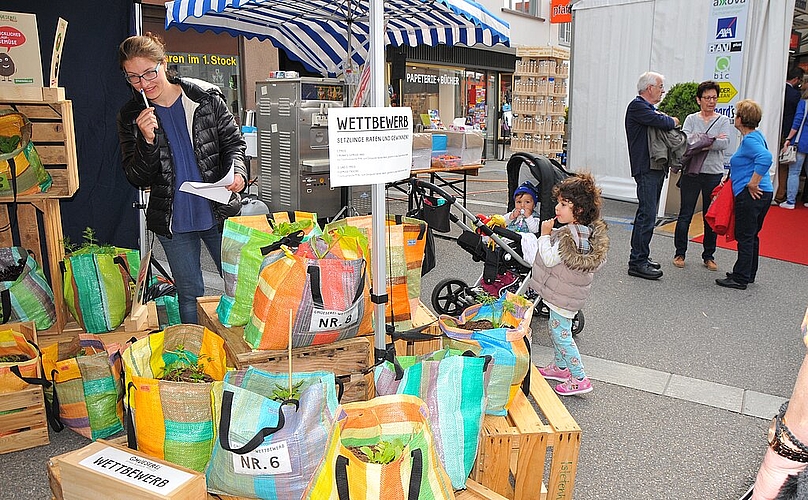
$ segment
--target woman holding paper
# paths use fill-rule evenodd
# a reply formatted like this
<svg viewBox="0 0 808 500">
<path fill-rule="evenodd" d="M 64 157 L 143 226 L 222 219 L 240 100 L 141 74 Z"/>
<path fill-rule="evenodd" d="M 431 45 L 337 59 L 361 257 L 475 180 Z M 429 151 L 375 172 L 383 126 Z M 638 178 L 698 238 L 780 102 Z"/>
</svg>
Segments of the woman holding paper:
<svg viewBox="0 0 808 500">
<path fill-rule="evenodd" d="M 197 323 L 196 298 L 205 294 L 201 266 L 201 243 L 204 243 L 221 274 L 221 225 L 226 217 L 237 214 L 240 207 L 236 194 L 246 187 L 246 172 L 244 164 L 245 143 L 219 88 L 199 80 L 175 77 L 167 74 L 165 47 L 161 39 L 152 33 L 129 37 L 119 47 L 119 62 L 125 78 L 136 94 L 118 113 L 118 128 L 124 172 L 129 182 L 136 187 L 150 190 L 146 219 L 148 229 L 156 233 L 165 251 L 178 293 L 180 315 L 183 323 Z M 234 193 L 229 204 L 223 204 L 179 190 L 184 182 L 218 182 L 233 168 L 233 181 L 225 188 Z"/>
</svg>

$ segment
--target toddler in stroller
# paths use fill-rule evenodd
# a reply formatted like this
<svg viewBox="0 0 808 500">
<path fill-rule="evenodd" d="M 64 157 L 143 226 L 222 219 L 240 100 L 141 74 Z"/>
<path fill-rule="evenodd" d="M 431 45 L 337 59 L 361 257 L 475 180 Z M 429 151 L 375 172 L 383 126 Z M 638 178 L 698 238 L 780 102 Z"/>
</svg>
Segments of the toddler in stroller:
<svg viewBox="0 0 808 500">
<path fill-rule="evenodd" d="M 465 281 L 455 278 L 444 279 L 438 283 L 432 293 L 431 303 L 437 313 L 458 316 L 465 308 L 479 302 L 479 297 L 485 294 L 497 297 L 506 291 L 526 296 L 535 302 L 538 313 L 549 314 L 538 297 L 530 295 L 527 284 L 538 247 L 538 235 L 531 232 L 517 232 L 497 224 L 487 224 L 481 217 L 472 214 L 452 197 L 422 181 L 416 181 L 413 191 L 417 200 L 419 185 L 423 193 L 424 187 L 446 198 L 449 205 L 455 207 L 471 220 L 476 231 L 452 214 L 448 214 L 451 221 L 461 227 L 463 231 L 457 240 L 458 245 L 469 253 L 475 261 L 484 263 L 482 274 L 471 287 Z M 517 206 L 514 195 L 524 193 L 529 189 L 533 196 L 540 217 L 534 217 L 537 221 L 553 218 L 555 203 L 552 192 L 553 186 L 565 178 L 574 175 L 564 170 L 561 165 L 544 157 L 538 157 L 525 153 L 517 153 L 512 156 L 507 165 L 509 193 L 509 217 Z M 573 334 L 580 332 L 584 325 L 584 314 L 579 311 L 573 322 Z M 504 221 L 505 216 L 496 216 Z"/>
</svg>

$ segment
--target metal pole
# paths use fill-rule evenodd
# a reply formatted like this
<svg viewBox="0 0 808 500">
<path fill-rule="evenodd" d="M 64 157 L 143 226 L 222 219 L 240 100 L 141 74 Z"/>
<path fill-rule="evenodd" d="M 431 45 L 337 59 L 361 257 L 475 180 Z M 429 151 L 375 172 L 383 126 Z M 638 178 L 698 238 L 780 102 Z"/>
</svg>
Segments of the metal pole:
<svg viewBox="0 0 808 500">
<path fill-rule="evenodd" d="M 372 280 L 371 293 L 385 298 L 374 305 L 374 323 L 376 358 L 380 357 L 386 346 L 385 317 L 386 285 L 387 280 L 386 267 L 385 237 L 386 231 L 385 185 L 381 183 L 372 185 L 372 240 L 371 244 L 372 266 Z M 371 66 L 371 107 L 383 107 L 385 94 L 384 85 L 384 64 L 383 13 L 384 9 L 382 0 L 370 0 L 370 41 L 368 62 Z"/>
<path fill-rule="evenodd" d="M 141 255 L 145 255 L 149 248 L 147 236 L 147 229 L 145 217 L 145 210 L 148 204 L 148 193 L 143 189 L 138 189 L 138 198 L 134 206 L 138 213 L 139 237 L 139 248 Z M 133 8 L 134 26 L 135 35 L 139 36 L 143 34 L 143 23 L 142 6 L 140 0 L 134 0 Z"/>
</svg>

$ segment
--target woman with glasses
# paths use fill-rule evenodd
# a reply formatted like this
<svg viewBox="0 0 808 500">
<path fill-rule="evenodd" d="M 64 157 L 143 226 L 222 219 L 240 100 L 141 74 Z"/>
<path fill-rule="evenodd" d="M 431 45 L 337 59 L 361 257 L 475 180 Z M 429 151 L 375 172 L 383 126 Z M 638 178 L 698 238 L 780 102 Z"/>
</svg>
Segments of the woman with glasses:
<svg viewBox="0 0 808 500">
<path fill-rule="evenodd" d="M 688 115 L 685 120 L 682 129 L 688 137 L 688 142 L 692 143 L 700 135 L 707 135 L 715 140 L 706 148 L 707 152 L 700 170 L 682 174 L 678 185 L 680 189 L 680 209 L 675 229 L 674 241 L 675 247 L 674 266 L 680 268 L 685 267 L 685 258 L 689 237 L 689 230 L 697 201 L 700 194 L 702 198 L 702 219 L 706 214 L 712 200 L 712 190 L 721 183 L 725 170 L 724 166 L 730 146 L 733 129 L 731 121 L 725 116 L 715 112 L 720 89 L 719 85 L 713 81 L 704 81 L 697 86 L 696 101 L 700 108 L 699 112 Z M 704 220 L 704 230 L 702 258 L 703 265 L 710 271 L 717 271 L 718 268 L 714 258 L 717 237 L 710 226 Z"/>
<path fill-rule="evenodd" d="M 128 38 L 119 46 L 119 62 L 125 78 L 133 90 L 133 98 L 123 106 L 118 115 L 118 129 L 124 172 L 129 182 L 136 187 L 150 190 L 146 219 L 148 229 L 156 234 L 164 249 L 177 288 L 180 314 L 183 323 L 197 323 L 196 298 L 204 295 L 205 290 L 200 259 L 203 242 L 221 274 L 221 225 L 226 217 L 237 214 L 240 207 L 237 195 L 246 186 L 246 172 L 244 164 L 245 143 L 219 88 L 203 81 L 167 75 L 165 47 L 161 39 L 152 33 Z M 230 204 L 222 204 L 178 190 L 185 181 L 216 182 L 224 178 L 232 167 L 235 179 L 226 188 L 233 193 Z"/>
</svg>

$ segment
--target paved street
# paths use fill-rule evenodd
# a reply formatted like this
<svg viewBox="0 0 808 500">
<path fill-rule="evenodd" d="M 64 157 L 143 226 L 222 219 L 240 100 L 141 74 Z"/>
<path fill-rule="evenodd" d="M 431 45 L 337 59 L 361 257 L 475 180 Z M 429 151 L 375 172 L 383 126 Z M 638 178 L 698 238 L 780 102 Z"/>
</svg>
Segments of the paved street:
<svg viewBox="0 0 808 500">
<path fill-rule="evenodd" d="M 595 388 L 592 393 L 563 400 L 582 429 L 582 444 L 575 484 L 575 499 L 736 500 L 749 488 L 764 451 L 768 420 L 784 397 L 789 397 L 804 351 L 798 329 L 808 301 L 806 266 L 762 258 L 757 281 L 745 291 L 718 288 L 712 281 L 733 265 L 735 252 L 717 249 L 718 274 L 701 267 L 697 245 L 691 244 L 685 269 L 677 269 L 669 262 L 673 255 L 672 235 L 657 233 L 652 240 L 652 255 L 661 262 L 665 276 L 657 283 L 627 276 L 626 269 L 634 204 L 606 200 L 604 212 L 612 242 L 608 262 L 595 278 L 590 302 L 584 307 L 586 326 L 576 338 Z M 5 483 L 23 486 L 0 488 L 1 499 L 49 498 L 45 468 L 46 458 L 83 445 L 87 440 L 67 431 L 51 435 L 52 445 L 0 456 Z M 468 206 L 473 213 L 504 213 L 506 199 L 505 162 L 489 162 L 469 186 Z M 453 242 L 438 238 L 438 265 L 423 281 L 422 299 L 426 305 L 437 281 L 450 276 L 474 281 L 483 268 Z M 546 321 L 537 317 L 533 323 L 534 363 L 544 365 L 552 359 Z M 208 260 L 205 265 L 210 294 L 220 294 L 221 283 Z M 390 211 L 398 211 L 403 204 L 391 200 Z"/>
</svg>

